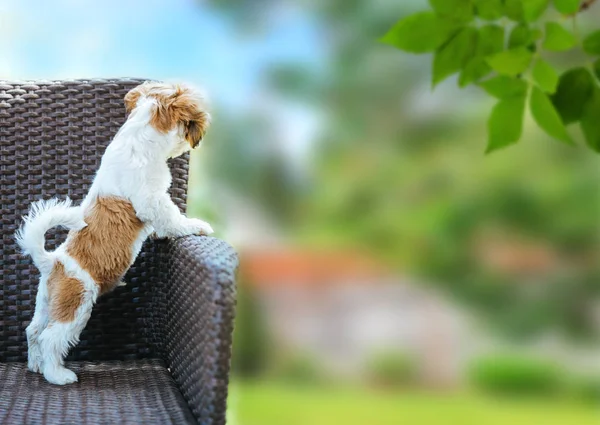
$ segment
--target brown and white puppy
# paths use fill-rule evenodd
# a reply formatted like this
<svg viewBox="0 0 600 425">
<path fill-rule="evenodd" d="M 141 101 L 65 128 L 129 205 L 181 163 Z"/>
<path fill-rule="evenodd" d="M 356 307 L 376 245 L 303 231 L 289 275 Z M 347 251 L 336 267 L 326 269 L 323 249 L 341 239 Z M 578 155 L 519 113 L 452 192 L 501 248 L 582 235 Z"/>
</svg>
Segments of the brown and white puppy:
<svg viewBox="0 0 600 425">
<path fill-rule="evenodd" d="M 16 238 L 24 253 L 30 255 L 41 274 L 33 320 L 26 330 L 29 345 L 28 366 L 31 371 L 41 372 L 49 382 L 61 385 L 77 381 L 77 375 L 63 366 L 64 359 L 70 347 L 77 343 L 98 297 L 120 285 L 122 278 L 137 256 L 145 239 L 153 232 L 159 237 L 176 237 L 194 234 L 209 234 L 213 231 L 208 223 L 182 215 L 167 193 L 172 180 L 167 161 L 199 145 L 211 120 L 203 99 L 197 92 L 184 86 L 158 83 L 145 83 L 130 91 L 125 97 L 125 106 L 130 115 L 107 148 L 102 158 L 102 162 L 87 196 L 79 206 L 73 206 L 70 200 L 60 201 L 54 199 L 33 203 Z M 47 252 L 44 247 L 44 233 L 57 225 L 70 229 L 67 240 L 54 252 Z"/>
</svg>

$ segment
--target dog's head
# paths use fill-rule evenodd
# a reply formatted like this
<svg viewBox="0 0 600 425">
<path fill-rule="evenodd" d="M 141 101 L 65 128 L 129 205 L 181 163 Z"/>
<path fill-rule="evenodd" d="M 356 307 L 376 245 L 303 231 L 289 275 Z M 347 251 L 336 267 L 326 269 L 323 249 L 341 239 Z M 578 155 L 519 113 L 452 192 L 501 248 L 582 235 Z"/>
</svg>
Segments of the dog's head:
<svg viewBox="0 0 600 425">
<path fill-rule="evenodd" d="M 178 156 L 189 150 L 197 147 L 202 139 L 210 123 L 210 115 L 206 110 L 204 99 L 199 93 L 186 86 L 175 84 L 146 82 L 129 91 L 124 99 L 127 112 L 132 113 L 142 102 L 146 104 L 151 103 L 149 123 L 156 131 L 167 136 L 171 148 L 169 156 L 174 157 Z"/>
</svg>

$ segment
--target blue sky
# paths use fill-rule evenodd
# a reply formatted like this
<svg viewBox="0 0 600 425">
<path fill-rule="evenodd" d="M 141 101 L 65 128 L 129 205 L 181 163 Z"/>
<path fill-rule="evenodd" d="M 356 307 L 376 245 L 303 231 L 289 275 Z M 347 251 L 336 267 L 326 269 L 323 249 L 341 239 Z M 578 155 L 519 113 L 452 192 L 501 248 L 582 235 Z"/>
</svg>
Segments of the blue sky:
<svg viewBox="0 0 600 425">
<path fill-rule="evenodd" d="M 287 61 L 318 67 L 322 64 L 323 48 L 319 41 L 317 25 L 296 9 L 282 10 L 270 24 L 252 36 L 240 34 L 224 16 L 197 1 L 189 0 L 95 0 L 1 0 L 0 5 L 0 79 L 50 79 L 124 76 L 188 81 L 206 87 L 212 100 L 227 104 L 248 104 L 253 97 L 263 71 L 269 64 Z"/>
</svg>

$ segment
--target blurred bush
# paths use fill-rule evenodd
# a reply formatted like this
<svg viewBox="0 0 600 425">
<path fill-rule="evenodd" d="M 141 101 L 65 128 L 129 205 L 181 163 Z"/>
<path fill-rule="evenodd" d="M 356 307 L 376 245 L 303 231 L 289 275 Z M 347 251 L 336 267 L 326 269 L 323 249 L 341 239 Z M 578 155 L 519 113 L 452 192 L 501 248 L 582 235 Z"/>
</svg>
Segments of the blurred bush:
<svg viewBox="0 0 600 425">
<path fill-rule="evenodd" d="M 571 390 L 572 396 L 577 400 L 592 404 L 596 404 L 600 403 L 600 376 L 594 375 L 596 376 L 586 376 L 578 377 L 572 385 Z"/>
<path fill-rule="evenodd" d="M 271 376 L 277 380 L 296 385 L 308 385 L 322 383 L 325 376 L 324 371 L 319 367 L 316 359 L 311 355 L 307 353 L 289 353 L 283 356 L 277 361 L 275 366 L 271 370 Z"/>
<path fill-rule="evenodd" d="M 392 387 L 405 387 L 415 385 L 419 377 L 419 366 L 416 358 L 406 353 L 398 352 L 383 352 L 373 356 L 367 366 L 368 376 L 369 381 L 377 386 Z"/>
<path fill-rule="evenodd" d="M 241 377 L 250 377 L 258 375 L 265 370 L 268 358 L 267 356 L 269 348 L 267 332 L 263 322 L 263 319 L 259 312 L 258 303 L 254 293 L 246 286 L 241 283 L 238 287 L 236 316 L 234 328 L 232 355 L 232 373 Z"/>
<path fill-rule="evenodd" d="M 551 362 L 527 357 L 494 355 L 476 360 L 471 368 L 469 378 L 476 388 L 491 393 L 502 395 L 536 395 L 545 396 L 556 395 L 562 390 L 564 383 L 564 373 L 557 365 Z"/>
</svg>

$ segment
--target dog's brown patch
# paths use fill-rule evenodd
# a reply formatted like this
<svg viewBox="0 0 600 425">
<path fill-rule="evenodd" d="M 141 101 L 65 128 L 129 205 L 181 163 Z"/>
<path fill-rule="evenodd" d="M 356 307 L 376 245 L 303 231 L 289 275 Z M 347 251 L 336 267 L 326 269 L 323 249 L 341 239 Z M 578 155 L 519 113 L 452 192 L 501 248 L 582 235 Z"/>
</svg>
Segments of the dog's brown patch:
<svg viewBox="0 0 600 425">
<path fill-rule="evenodd" d="M 68 254 L 72 256 L 84 270 L 86 270 L 100 287 L 100 292 L 105 293 L 113 289 L 118 283 L 129 267 L 133 260 L 132 247 L 144 225 L 142 221 L 138 218 L 132 205 L 129 201 L 115 197 L 105 197 L 97 199 L 85 217 L 86 227 L 76 232 L 70 240 L 67 249 Z"/>
<path fill-rule="evenodd" d="M 66 322 L 70 322 L 74 320 L 76 311 L 81 304 L 84 290 L 83 283 L 79 279 L 66 275 L 63 263 L 56 262 L 48 278 L 47 284 L 48 290 L 50 310 L 50 315 L 52 319 L 62 323 Z"/>
<path fill-rule="evenodd" d="M 170 86 L 158 83 L 147 83 L 139 86 L 130 91 L 125 97 L 126 110 L 130 111 L 134 108 L 141 95 L 152 97 L 157 101 L 150 123 L 159 132 L 166 133 L 172 130 L 179 124 L 183 125 L 184 136 L 192 148 L 196 147 L 203 137 L 209 124 L 209 115 L 204 109 L 199 98 L 189 89 L 181 86 Z"/>
</svg>

